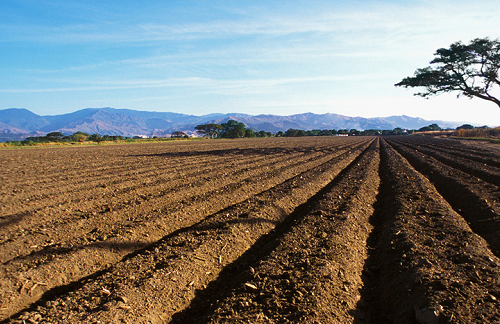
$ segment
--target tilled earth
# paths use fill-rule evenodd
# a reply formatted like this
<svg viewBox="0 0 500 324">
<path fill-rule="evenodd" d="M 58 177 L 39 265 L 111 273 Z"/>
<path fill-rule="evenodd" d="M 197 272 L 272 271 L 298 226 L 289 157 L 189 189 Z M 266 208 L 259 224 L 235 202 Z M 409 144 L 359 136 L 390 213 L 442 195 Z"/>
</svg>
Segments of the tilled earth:
<svg viewBox="0 0 500 324">
<path fill-rule="evenodd" d="M 186 141 L 164 143 L 12 150 L 0 150 L 0 319 L 7 323 L 430 323 L 499 323 L 500 319 L 500 151 L 499 145 L 450 139 L 409 136 L 403 137 L 324 137 Z"/>
</svg>

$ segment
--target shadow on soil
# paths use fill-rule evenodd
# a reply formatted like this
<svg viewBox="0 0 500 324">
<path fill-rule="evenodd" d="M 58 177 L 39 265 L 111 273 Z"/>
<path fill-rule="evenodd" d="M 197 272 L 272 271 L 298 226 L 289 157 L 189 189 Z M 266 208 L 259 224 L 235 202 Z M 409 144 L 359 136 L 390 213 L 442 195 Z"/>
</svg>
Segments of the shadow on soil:
<svg viewBox="0 0 500 324">
<path fill-rule="evenodd" d="M 12 225 L 21 222 L 21 221 L 25 216 L 29 214 L 29 212 L 23 212 L 25 213 L 20 213 L 12 215 L 5 216 L 1 216 L 0 219 L 0 229 L 1 229 L 10 225 Z"/>
<path fill-rule="evenodd" d="M 62 254 L 70 253 L 76 249 L 81 249 L 90 247 L 112 249 L 121 249 L 134 250 L 125 256 L 118 262 L 123 262 L 136 256 L 153 250 L 157 247 L 163 244 L 170 239 L 188 234 L 192 234 L 196 236 L 200 231 L 215 230 L 228 226 L 228 224 L 243 223 L 256 223 L 269 222 L 276 223 L 276 222 L 261 218 L 239 218 L 241 219 L 232 220 L 225 222 L 215 222 L 209 225 L 202 225 L 207 219 L 203 220 L 198 223 L 186 228 L 180 229 L 167 235 L 161 239 L 153 243 L 147 244 L 141 242 L 125 243 L 98 242 L 88 245 L 69 248 L 50 249 L 50 251 L 42 251 L 36 252 L 42 254 L 53 254 L 57 251 Z M 106 268 L 67 284 L 51 288 L 42 295 L 39 300 L 28 307 L 11 316 L 10 319 L 19 317 L 23 312 L 35 310 L 39 305 L 43 305 L 47 302 L 58 298 L 72 291 L 78 290 L 88 282 L 97 280 L 111 271 L 114 265 L 112 265 Z M 208 217 L 208 219 L 220 214 L 218 213 Z M 10 321 L 6 318 L 5 323 Z M 30 255 L 25 258 L 34 256 Z M 229 210 L 229 207 L 224 210 Z"/>
<path fill-rule="evenodd" d="M 313 208 L 314 203 L 321 199 L 339 183 L 340 179 L 346 175 L 365 153 L 363 152 L 346 168 L 339 173 L 333 180 L 303 204 L 299 206 L 281 222 L 268 234 L 261 237 L 244 253 L 237 259 L 222 270 L 216 280 L 209 283 L 205 289 L 196 290 L 195 297 L 187 308 L 180 312 L 172 316 L 171 324 L 200 323 L 205 323 L 209 321 L 210 317 L 219 306 L 218 302 L 230 296 L 231 293 L 253 279 L 249 267 L 256 264 L 270 255 L 281 243 L 280 239 L 308 214 Z M 288 320 L 295 321 L 299 321 L 302 314 L 296 311 Z M 342 210 L 342 205 L 338 207 Z M 272 308 L 267 311 L 272 312 Z"/>
<path fill-rule="evenodd" d="M 300 152 L 305 153 L 317 152 L 321 151 L 322 152 L 326 150 L 322 149 L 318 149 L 317 147 L 293 148 L 281 148 L 277 147 L 275 148 L 258 148 L 236 149 L 207 150 L 205 151 L 191 151 L 173 152 L 153 154 L 131 155 L 128 156 L 135 157 L 141 157 L 145 156 L 156 157 L 164 157 L 168 158 L 183 157 L 191 157 L 214 156 L 238 156 L 267 155 L 288 154 Z"/>
<path fill-rule="evenodd" d="M 363 286 L 360 292 L 361 297 L 354 310 L 351 311 L 351 314 L 354 318 L 354 324 L 364 324 L 369 323 L 373 324 L 384 323 L 381 319 L 381 307 L 382 301 L 378 298 L 381 288 L 378 284 L 380 275 L 380 256 L 380 237 L 385 219 L 388 212 L 387 208 L 390 203 L 387 198 L 391 196 L 387 191 L 387 187 L 383 177 L 381 177 L 381 182 L 374 206 L 374 212 L 369 221 L 373 228 L 367 239 L 368 257 L 365 262 L 362 278 Z M 382 165 L 378 174 L 383 174 Z"/>
<path fill-rule="evenodd" d="M 455 211 L 468 221 L 469 225 L 473 231 L 484 238 L 488 243 L 492 251 L 496 256 L 500 257 L 500 217 L 488 204 L 481 194 L 480 189 L 476 188 L 470 188 L 462 183 L 461 180 L 448 176 L 446 173 L 438 171 L 436 166 L 429 164 L 424 159 L 418 159 L 391 142 L 390 145 L 398 152 L 407 159 L 412 166 L 430 180 L 441 195 L 445 198 Z"/>
<path fill-rule="evenodd" d="M 376 198 L 375 209 L 370 221 L 373 229 L 367 240 L 369 254 L 364 266 L 362 275 L 363 287 L 360 292 L 361 298 L 352 313 L 355 319 L 354 324 L 374 324 L 399 323 L 418 324 L 415 319 L 411 310 L 407 309 L 401 310 L 403 304 L 409 297 L 393 286 L 388 286 L 388 282 L 401 275 L 393 264 L 397 264 L 398 256 L 391 251 L 394 237 L 391 233 L 395 220 L 396 212 L 394 208 L 395 200 L 395 194 L 391 184 L 390 171 L 388 165 L 388 157 L 386 151 L 388 143 L 382 140 L 380 168 L 379 166 L 380 182 L 379 192 Z M 394 319 L 395 314 L 399 314 L 400 318 Z M 394 302 L 400 299 L 401 305 Z"/>
<path fill-rule="evenodd" d="M 89 249 L 94 249 L 92 248 L 120 251 L 134 251 L 143 248 L 149 244 L 145 242 L 128 242 L 124 243 L 114 242 L 100 241 L 82 245 L 77 245 L 69 247 L 49 246 L 42 248 L 41 250 L 35 251 L 27 255 L 19 256 L 2 263 L 2 265 L 7 265 L 14 262 L 36 262 L 38 266 L 42 263 L 48 263 L 56 256 L 63 256 L 78 250 Z"/>
</svg>

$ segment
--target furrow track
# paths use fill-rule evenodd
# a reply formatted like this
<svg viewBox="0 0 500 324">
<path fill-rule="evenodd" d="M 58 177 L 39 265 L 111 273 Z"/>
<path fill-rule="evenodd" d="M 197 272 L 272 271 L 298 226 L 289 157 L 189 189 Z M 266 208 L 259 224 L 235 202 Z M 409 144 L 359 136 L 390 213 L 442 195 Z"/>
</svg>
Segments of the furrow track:
<svg viewBox="0 0 500 324">
<path fill-rule="evenodd" d="M 57 247 L 51 247 L 42 253 L 32 253 L 29 258 L 17 258 L 14 262 L 10 262 L 3 267 L 3 285 L 6 291 L 11 293 L 4 295 L 4 302 L 7 298 L 11 304 L 20 307 L 27 305 L 27 301 L 34 301 L 40 298 L 42 292 L 63 284 L 100 271 L 119 260 L 125 254 L 138 249 L 159 239 L 161 234 L 174 232 L 176 227 L 168 226 L 151 226 L 174 221 L 178 228 L 192 225 L 194 221 L 198 221 L 212 212 L 226 208 L 231 205 L 243 201 L 249 197 L 262 195 L 278 186 L 291 186 L 299 175 L 310 172 L 321 174 L 325 177 L 331 176 L 324 171 L 339 163 L 345 163 L 356 156 L 368 144 L 366 140 L 357 140 L 351 142 L 348 148 L 338 150 L 325 147 L 322 151 L 327 153 L 317 156 L 318 146 L 313 149 L 309 159 L 300 159 L 294 160 L 292 154 L 286 161 L 289 165 L 279 165 L 276 172 L 267 172 L 263 170 L 261 176 L 254 176 L 252 181 L 241 181 L 227 188 L 224 193 L 213 190 L 213 194 L 207 195 L 206 191 L 194 204 L 185 203 L 180 205 L 177 209 L 158 218 L 156 223 L 151 221 L 144 217 L 131 230 L 135 235 L 130 235 L 128 240 L 124 239 L 122 235 L 102 238 L 96 242 L 81 246 Z M 149 235 L 148 239 L 141 238 L 142 242 L 133 241 L 137 234 Z M 313 182 L 307 184 L 305 189 L 313 191 L 317 184 Z M 102 235 L 106 236 L 107 231 L 93 231 L 96 236 Z M 36 282 L 45 284 L 32 289 Z M 101 216 L 101 223 L 106 221 L 105 217 Z M 225 202 L 224 196 L 231 198 Z"/>
<path fill-rule="evenodd" d="M 491 252 L 483 238 L 474 233 L 462 217 L 454 211 L 426 178 L 416 170 L 400 155 L 383 140 L 381 160 L 381 185 L 373 220 L 375 228 L 369 240 L 372 252 L 367 262 L 367 269 L 372 270 L 366 282 L 364 307 L 369 315 L 366 323 L 491 323 L 499 320 L 500 314 L 496 298 L 500 292 L 500 260 Z"/>
<path fill-rule="evenodd" d="M 0 150 L 0 165 L 6 172 L 0 174 L 0 319 L 5 323 L 288 323 L 412 323 L 419 324 L 500 322 L 500 190 L 498 181 L 500 149 L 498 145 L 453 139 L 409 136 L 384 137 L 327 137 L 184 141 L 161 144 L 126 145 L 23 150 Z"/>
<path fill-rule="evenodd" d="M 424 143 L 420 143 L 416 144 L 398 141 L 392 141 L 400 146 L 404 146 L 412 150 L 431 156 L 438 161 L 449 166 L 475 176 L 498 187 L 500 184 L 500 168 L 496 165 L 499 161 L 496 159 L 488 159 L 486 164 L 485 160 L 477 161 L 470 157 L 464 157 L 464 154 L 454 154 L 441 149 L 431 147 L 431 146 Z M 488 165 L 490 164 L 495 164 L 495 166 Z"/>
<path fill-rule="evenodd" d="M 350 323 L 365 317 L 363 310 L 356 310 L 356 305 L 361 298 L 362 274 L 368 251 L 367 240 L 372 227 L 369 221 L 378 190 L 379 146 L 377 141 L 347 167 L 330 183 L 304 204 L 295 209 L 291 215 L 271 233 L 262 237 L 246 252 L 222 272 L 217 279 L 206 288 L 200 290 L 190 306 L 182 312 L 175 315 L 172 323 L 322 323 Z"/>
<path fill-rule="evenodd" d="M 474 231 L 483 237 L 489 244 L 493 252 L 500 257 L 500 194 L 499 187 L 476 177 L 470 174 L 454 168 L 435 159 L 432 155 L 428 155 L 399 144 L 390 141 L 391 145 L 411 163 L 414 168 L 429 178 L 440 193 L 460 215 L 462 215 Z"/>
<path fill-rule="evenodd" d="M 235 198 L 240 196 L 233 193 L 239 188 L 248 186 L 255 182 L 262 182 L 269 178 L 280 179 L 280 173 L 287 175 L 299 165 L 306 168 L 327 158 L 325 154 L 319 155 L 315 153 L 306 157 L 293 155 L 289 156 L 292 160 L 279 157 L 254 166 L 254 160 L 247 161 L 252 167 L 242 167 L 234 171 L 224 167 L 198 174 L 184 180 L 166 182 L 164 186 L 144 189 L 130 188 L 118 191 L 111 191 L 112 197 L 102 199 L 101 203 L 89 207 L 88 200 L 81 204 L 73 198 L 67 205 L 71 203 L 72 207 L 64 206 L 43 211 L 39 209 L 24 215 L 15 225 L 23 225 L 23 232 L 19 233 L 14 226 L 3 229 L 4 240 L 9 242 L 2 244 L 18 245 L 15 237 L 22 237 L 31 234 L 31 246 L 37 245 L 42 246 L 48 242 L 44 241 L 49 236 L 54 243 L 59 242 L 57 232 L 67 233 L 63 227 L 73 227 L 69 232 L 81 237 L 84 232 L 90 232 L 98 226 L 103 227 L 107 219 L 115 227 L 107 236 L 119 234 L 123 236 L 123 230 L 116 228 L 116 218 L 112 214 L 127 212 L 129 221 L 121 227 L 129 227 L 135 224 L 137 218 L 142 221 L 141 215 L 154 214 L 147 218 L 164 218 L 160 216 L 191 205 L 201 200 L 207 201 L 212 196 L 217 195 L 219 202 L 224 195 L 223 190 Z M 89 242 L 65 242 L 67 246 L 80 245 Z M 5 215 L 6 219 L 17 219 L 20 215 Z M 345 149 L 340 148 L 332 154 L 341 154 Z M 17 250 L 17 257 L 25 255 L 22 250 Z M 43 232 L 38 226 L 42 220 L 44 225 Z M 85 229 L 80 226 L 81 222 L 86 224 Z M 2 261 L 8 260 L 5 256 L 1 256 Z M 159 204 L 167 207 L 157 208 Z M 27 251 L 33 251 L 28 246 Z M 31 221 L 36 217 L 36 222 Z M 222 174 L 221 170 L 227 171 Z"/>
</svg>

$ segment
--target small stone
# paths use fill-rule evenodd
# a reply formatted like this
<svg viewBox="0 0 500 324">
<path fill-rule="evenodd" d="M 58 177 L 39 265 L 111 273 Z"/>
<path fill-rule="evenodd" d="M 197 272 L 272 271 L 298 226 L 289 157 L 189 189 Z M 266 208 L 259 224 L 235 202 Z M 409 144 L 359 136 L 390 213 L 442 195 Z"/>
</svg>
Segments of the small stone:
<svg viewBox="0 0 500 324">
<path fill-rule="evenodd" d="M 253 290 L 258 290 L 258 287 L 250 283 L 245 283 L 245 286 Z"/>
<path fill-rule="evenodd" d="M 415 307 L 414 309 L 415 311 L 415 317 L 418 323 L 423 324 L 439 324 L 440 315 L 443 310 L 443 308 L 440 304 L 433 308 L 435 309 L 429 308 L 425 308 L 419 309 Z"/>
</svg>

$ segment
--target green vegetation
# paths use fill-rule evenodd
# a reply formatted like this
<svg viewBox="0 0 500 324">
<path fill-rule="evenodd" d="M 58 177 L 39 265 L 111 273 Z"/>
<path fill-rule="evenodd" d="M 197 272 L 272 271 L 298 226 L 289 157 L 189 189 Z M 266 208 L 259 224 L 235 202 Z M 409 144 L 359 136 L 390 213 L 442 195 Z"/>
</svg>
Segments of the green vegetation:
<svg viewBox="0 0 500 324">
<path fill-rule="evenodd" d="M 60 132 L 51 132 L 44 136 L 33 137 L 29 137 L 21 141 L 8 141 L 0 144 L 0 147 L 23 147 L 36 146 L 65 145 L 86 144 L 95 145 L 93 144 L 114 143 L 128 143 L 151 142 L 169 141 L 176 140 L 183 138 L 189 138 L 189 136 L 182 132 L 174 132 L 172 138 L 161 138 L 157 137 L 149 138 L 144 138 L 139 136 L 129 137 L 125 137 L 120 135 L 112 136 L 113 135 L 88 134 L 80 131 L 70 135 L 65 136 Z"/>
<path fill-rule="evenodd" d="M 225 138 L 240 138 L 245 137 L 246 133 L 246 126 L 244 123 L 233 120 L 229 120 L 228 122 L 224 123 L 221 124 L 221 130 L 219 134 L 220 137 Z M 253 132 L 248 134 L 250 135 L 254 133 Z"/>
<path fill-rule="evenodd" d="M 342 129 L 338 130 L 332 129 L 326 129 L 304 130 L 291 128 L 285 131 L 279 131 L 275 134 L 261 130 L 262 131 L 258 131 L 248 128 L 247 129 L 245 124 L 234 120 L 229 120 L 228 122 L 220 124 L 204 124 L 196 126 L 195 128 L 200 135 L 213 139 L 214 138 L 236 138 L 271 137 L 292 137 L 315 136 L 367 136 L 390 135 L 404 135 L 414 133 L 416 130 L 405 130 L 401 128 L 396 128 L 392 130 L 381 130 L 371 129 L 360 131 L 356 129 Z M 436 126 L 440 129 L 437 125 L 434 124 L 429 126 L 432 130 Z"/>
<path fill-rule="evenodd" d="M 431 124 L 431 125 L 423 127 L 418 130 L 420 132 L 436 131 L 440 131 L 443 129 L 436 124 Z"/>
<path fill-rule="evenodd" d="M 205 136 L 210 138 L 212 139 L 218 136 L 220 131 L 222 130 L 222 126 L 218 124 L 211 123 L 209 124 L 196 125 L 195 130 L 200 134 L 205 137 Z"/>
<path fill-rule="evenodd" d="M 249 138 L 282 137 L 325 136 L 375 136 L 421 134 L 438 135 L 453 135 L 458 137 L 496 139 L 500 138 L 500 128 L 477 127 L 467 124 L 457 127 L 455 130 L 449 129 L 444 130 L 436 124 L 432 124 L 421 128 L 417 130 L 407 130 L 400 128 L 395 128 L 392 130 L 385 130 L 371 129 L 360 131 L 356 129 L 350 129 L 330 130 L 326 129 L 304 130 L 291 128 L 285 131 L 279 131 L 275 134 L 264 131 L 255 131 L 246 127 L 244 123 L 231 120 L 226 123 L 218 124 L 208 124 L 196 126 L 196 130 L 201 134 L 209 138 Z M 21 141 L 12 141 L 0 143 L 0 147 L 12 147 L 56 145 L 92 144 L 115 143 L 131 143 L 172 141 L 182 139 L 201 139 L 199 138 L 193 138 L 181 131 L 176 131 L 172 133 L 170 138 L 163 137 L 143 138 L 138 136 L 132 137 L 115 136 L 95 134 L 89 134 L 82 132 L 77 132 L 71 135 L 64 135 L 60 132 L 51 132 L 44 136 L 36 137 L 29 137 Z"/>
<path fill-rule="evenodd" d="M 499 89 L 500 85 L 499 71 L 500 69 L 500 41 L 486 38 L 478 38 L 473 40 L 468 45 L 458 42 L 451 44 L 450 48 L 441 48 L 436 51 L 435 58 L 429 63 L 435 66 L 417 69 L 413 77 L 407 77 L 394 86 L 411 87 L 423 87 L 425 91 L 414 94 L 426 98 L 443 93 L 454 92 L 458 92 L 458 96 L 464 96 L 470 98 L 478 98 L 495 103 L 500 108 L 500 99 L 492 95 Z"/>
</svg>

